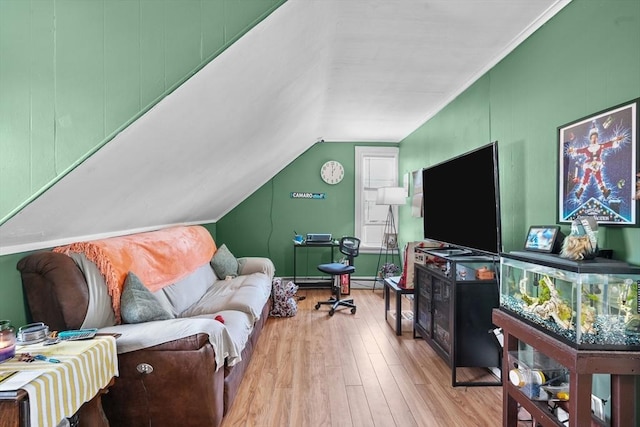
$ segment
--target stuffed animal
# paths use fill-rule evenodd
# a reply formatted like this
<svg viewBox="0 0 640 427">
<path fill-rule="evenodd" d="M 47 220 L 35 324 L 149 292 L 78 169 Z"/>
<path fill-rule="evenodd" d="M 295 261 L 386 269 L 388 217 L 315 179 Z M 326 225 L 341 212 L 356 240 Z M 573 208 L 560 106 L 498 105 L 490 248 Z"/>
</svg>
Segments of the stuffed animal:
<svg viewBox="0 0 640 427">
<path fill-rule="evenodd" d="M 586 260 L 595 258 L 598 252 L 597 243 L 597 222 L 595 218 L 591 217 L 579 217 L 572 222 L 570 235 L 565 238 L 562 245 L 560 256 L 566 258 L 576 260 Z"/>
<path fill-rule="evenodd" d="M 295 297 L 298 287 L 294 282 L 290 281 L 285 284 L 281 278 L 274 278 L 273 282 L 272 291 L 273 305 L 269 314 L 273 317 L 294 317 L 297 313 L 297 302 Z"/>
</svg>

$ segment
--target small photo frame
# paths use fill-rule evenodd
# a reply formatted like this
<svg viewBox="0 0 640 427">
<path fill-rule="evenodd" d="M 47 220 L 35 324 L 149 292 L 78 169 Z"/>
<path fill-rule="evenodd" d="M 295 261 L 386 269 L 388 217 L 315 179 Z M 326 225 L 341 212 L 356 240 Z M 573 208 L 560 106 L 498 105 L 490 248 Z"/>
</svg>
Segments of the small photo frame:
<svg viewBox="0 0 640 427">
<path fill-rule="evenodd" d="M 395 233 L 384 233 L 383 240 L 383 245 L 385 248 L 392 249 L 397 249 L 398 247 L 397 234 Z"/>
<path fill-rule="evenodd" d="M 557 252 L 562 238 L 559 226 L 539 225 L 537 226 L 530 226 L 525 240 L 524 249 L 530 251 L 549 253 Z"/>
</svg>

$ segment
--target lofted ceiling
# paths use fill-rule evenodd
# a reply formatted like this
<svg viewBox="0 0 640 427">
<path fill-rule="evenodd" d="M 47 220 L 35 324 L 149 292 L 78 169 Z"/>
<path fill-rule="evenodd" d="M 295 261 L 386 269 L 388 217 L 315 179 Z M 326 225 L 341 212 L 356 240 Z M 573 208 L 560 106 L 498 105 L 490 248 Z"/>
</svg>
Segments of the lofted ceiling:
<svg viewBox="0 0 640 427">
<path fill-rule="evenodd" d="M 199 72 L 17 214 L 0 226 L 0 254 L 22 252 L 76 241 L 154 229 L 175 224 L 214 223 L 320 139 L 327 141 L 399 142 L 424 123 L 566 5 L 571 0 L 289 0 Z"/>
</svg>

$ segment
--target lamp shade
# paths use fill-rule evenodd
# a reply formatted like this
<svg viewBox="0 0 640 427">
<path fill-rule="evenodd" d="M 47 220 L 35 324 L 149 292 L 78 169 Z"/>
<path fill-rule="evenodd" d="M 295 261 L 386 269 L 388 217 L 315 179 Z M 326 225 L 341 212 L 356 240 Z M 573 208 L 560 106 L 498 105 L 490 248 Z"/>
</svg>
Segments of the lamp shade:
<svg viewBox="0 0 640 427">
<path fill-rule="evenodd" d="M 405 189 L 402 187 L 384 187 L 382 188 L 378 188 L 377 192 L 376 205 L 405 205 L 407 196 Z"/>
</svg>

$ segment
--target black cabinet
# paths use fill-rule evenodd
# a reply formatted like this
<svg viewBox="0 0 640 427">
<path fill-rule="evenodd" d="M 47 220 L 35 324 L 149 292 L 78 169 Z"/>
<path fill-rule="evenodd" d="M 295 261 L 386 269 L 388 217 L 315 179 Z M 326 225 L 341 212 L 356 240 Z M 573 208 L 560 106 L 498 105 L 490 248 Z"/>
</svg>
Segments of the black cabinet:
<svg viewBox="0 0 640 427">
<path fill-rule="evenodd" d="M 495 327 L 492 322 L 492 310 L 499 306 L 499 289 L 495 278 L 476 278 L 476 270 L 484 271 L 485 275 L 492 276 L 495 268 L 496 259 L 457 249 L 432 249 L 423 251 L 427 254 L 427 264 L 415 266 L 415 280 L 414 305 L 415 333 L 424 338 L 439 355 L 448 363 L 452 370 L 452 386 L 470 386 L 501 385 L 501 380 L 491 381 L 457 381 L 457 367 L 475 367 L 494 368 L 499 373 L 501 365 L 501 350 L 497 340 L 492 331 Z"/>
</svg>

